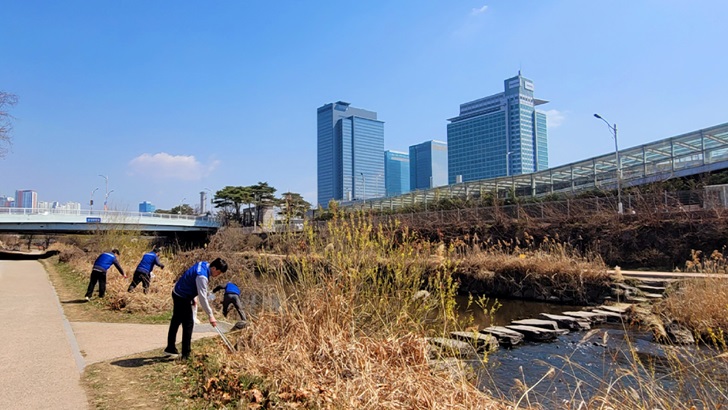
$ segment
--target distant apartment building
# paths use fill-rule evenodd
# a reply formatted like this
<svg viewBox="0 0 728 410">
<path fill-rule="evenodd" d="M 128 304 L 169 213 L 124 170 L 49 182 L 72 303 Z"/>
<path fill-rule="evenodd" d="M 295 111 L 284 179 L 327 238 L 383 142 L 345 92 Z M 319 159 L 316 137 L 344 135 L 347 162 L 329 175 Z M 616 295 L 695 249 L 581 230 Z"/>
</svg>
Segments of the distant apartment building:
<svg viewBox="0 0 728 410">
<path fill-rule="evenodd" d="M 141 203 L 140 202 L 138 208 L 140 213 L 151 213 L 155 212 L 156 208 L 152 203 L 145 201 Z"/>
<path fill-rule="evenodd" d="M 410 188 L 410 165 L 409 154 L 402 152 L 388 150 L 384 152 L 385 170 L 385 196 L 394 196 L 409 192 Z"/>
<path fill-rule="evenodd" d="M 352 107 L 347 102 L 339 101 L 321 106 L 317 110 L 317 199 L 320 206 L 327 208 L 330 200 L 358 200 L 384 196 L 384 122 L 377 120 L 377 113 Z"/>
<path fill-rule="evenodd" d="M 521 76 L 520 71 L 518 76 L 504 80 L 504 92 L 461 104 L 459 116 L 450 119 L 447 128 L 449 183 L 455 183 L 459 176 L 465 181 L 484 179 L 535 172 L 548 168 L 548 158 L 546 117 L 544 113 L 536 111 L 534 107 L 547 103 L 547 101 L 534 98 L 534 82 Z"/>
<path fill-rule="evenodd" d="M 0 207 L 14 207 L 14 198 L 9 196 L 0 196 Z"/>
<path fill-rule="evenodd" d="M 66 202 L 64 205 L 57 201 L 50 202 L 42 201 L 38 201 L 37 208 L 38 210 L 55 211 L 69 212 L 73 213 L 81 210 L 81 204 L 77 202 Z"/>
<path fill-rule="evenodd" d="M 36 209 L 38 206 L 38 202 L 37 193 L 32 190 L 17 190 L 15 194 L 15 208 L 23 208 Z"/>
<path fill-rule="evenodd" d="M 420 143 L 409 147 L 410 183 L 410 190 L 425 189 L 440 186 L 448 185 L 448 144 L 444 142 L 435 140 Z"/>
</svg>

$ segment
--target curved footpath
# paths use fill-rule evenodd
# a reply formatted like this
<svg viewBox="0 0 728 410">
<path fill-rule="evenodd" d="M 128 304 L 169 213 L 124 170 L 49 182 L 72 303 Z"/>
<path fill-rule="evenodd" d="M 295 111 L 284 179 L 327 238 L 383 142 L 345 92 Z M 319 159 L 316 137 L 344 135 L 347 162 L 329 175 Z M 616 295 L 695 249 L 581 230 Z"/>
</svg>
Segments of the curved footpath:
<svg viewBox="0 0 728 410">
<path fill-rule="evenodd" d="M 7 322 L 0 341 L 0 409 L 88 409 L 88 399 L 79 379 L 84 368 L 88 364 L 164 347 L 168 325 L 153 325 L 83 322 L 68 322 L 64 314 L 59 300 L 43 266 L 38 261 L 0 261 L 0 314 Z M 209 324 L 195 326 L 193 339 L 218 335 Z"/>
</svg>

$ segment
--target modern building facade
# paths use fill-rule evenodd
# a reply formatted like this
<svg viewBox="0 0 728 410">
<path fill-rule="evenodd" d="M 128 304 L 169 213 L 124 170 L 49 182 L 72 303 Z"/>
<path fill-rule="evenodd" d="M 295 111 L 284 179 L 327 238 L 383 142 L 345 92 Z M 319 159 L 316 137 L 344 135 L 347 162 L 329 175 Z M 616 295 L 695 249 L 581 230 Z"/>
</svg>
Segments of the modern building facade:
<svg viewBox="0 0 728 410">
<path fill-rule="evenodd" d="M 156 208 L 153 204 L 147 201 L 143 201 L 145 202 L 140 203 L 138 208 L 140 213 L 151 213 L 155 212 Z"/>
<path fill-rule="evenodd" d="M 442 141 L 433 140 L 414 145 L 409 147 L 410 169 L 410 190 L 425 189 L 440 186 L 448 185 L 448 144 Z"/>
<path fill-rule="evenodd" d="M 521 76 L 520 71 L 518 76 L 504 80 L 504 92 L 461 104 L 459 116 L 450 119 L 447 126 L 449 183 L 454 183 L 458 180 L 469 181 L 537 172 L 548 168 L 548 155 L 546 121 L 546 115 L 535 110 L 536 106 L 547 103 L 547 101 L 534 98 L 534 82 Z"/>
<path fill-rule="evenodd" d="M 37 192 L 30 190 L 17 190 L 15 194 L 15 208 L 22 208 L 37 209 L 38 203 Z"/>
<path fill-rule="evenodd" d="M 317 199 L 320 206 L 327 208 L 330 200 L 359 200 L 384 196 L 384 122 L 377 120 L 377 113 L 352 107 L 347 102 L 339 101 L 323 105 L 317 109 Z"/>
<path fill-rule="evenodd" d="M 384 152 L 385 170 L 385 192 L 386 196 L 394 196 L 409 192 L 410 188 L 410 162 L 408 153 L 389 150 Z"/>
</svg>

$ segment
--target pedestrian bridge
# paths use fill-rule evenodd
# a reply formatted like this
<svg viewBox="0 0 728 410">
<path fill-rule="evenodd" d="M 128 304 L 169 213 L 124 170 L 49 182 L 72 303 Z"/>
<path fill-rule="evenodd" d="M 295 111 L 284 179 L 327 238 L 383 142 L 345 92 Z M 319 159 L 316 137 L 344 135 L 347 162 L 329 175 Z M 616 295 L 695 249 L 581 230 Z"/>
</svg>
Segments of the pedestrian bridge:
<svg viewBox="0 0 728 410">
<path fill-rule="evenodd" d="M 587 191 L 610 191 L 687 176 L 728 169 L 728 122 L 719 125 L 649 143 L 607 154 L 529 174 L 522 174 L 482 180 L 462 182 L 429 189 L 416 190 L 402 195 L 382 198 L 370 198 L 340 203 L 341 207 L 358 209 L 391 210 L 432 204 L 442 200 L 477 198 L 489 193 L 499 198 L 520 197 L 541 197 L 557 194 L 575 195 Z"/>
<path fill-rule="evenodd" d="M 208 216 L 197 216 L 174 214 L 146 213 L 115 211 L 69 210 L 17 208 L 0 208 L 0 232 L 43 234 L 54 233 L 93 233 L 99 231 L 109 231 L 116 230 L 163 234 L 168 233 L 198 232 L 199 233 L 216 231 L 220 227 L 220 223 L 216 218 Z"/>
</svg>

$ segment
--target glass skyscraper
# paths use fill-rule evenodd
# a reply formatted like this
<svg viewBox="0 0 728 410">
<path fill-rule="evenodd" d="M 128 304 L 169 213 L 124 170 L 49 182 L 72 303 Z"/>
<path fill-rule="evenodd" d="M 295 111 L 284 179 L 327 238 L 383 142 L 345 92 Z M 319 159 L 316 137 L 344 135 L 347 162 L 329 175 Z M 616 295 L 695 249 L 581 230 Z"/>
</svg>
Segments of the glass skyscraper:
<svg viewBox="0 0 728 410">
<path fill-rule="evenodd" d="M 385 186 L 386 196 L 394 196 L 409 192 L 410 188 L 410 162 L 408 153 L 389 150 L 384 152 L 385 170 Z"/>
<path fill-rule="evenodd" d="M 410 190 L 433 188 L 432 187 L 448 185 L 448 144 L 444 142 L 435 140 L 431 140 L 420 144 L 409 146 L 410 170 Z"/>
<path fill-rule="evenodd" d="M 320 206 L 327 208 L 330 200 L 358 200 L 384 196 L 384 122 L 377 120 L 377 113 L 352 107 L 347 102 L 340 101 L 317 108 L 317 178 L 318 188 L 317 199 Z"/>
<path fill-rule="evenodd" d="M 546 115 L 535 110 L 536 106 L 547 103 L 547 101 L 534 98 L 534 85 L 532 81 L 521 76 L 520 71 L 517 76 L 504 81 L 504 92 L 469 102 L 460 105 L 460 115 L 450 119 L 447 126 L 449 183 L 455 183 L 459 175 L 463 182 L 468 181 L 535 172 L 548 168 L 548 159 Z"/>
</svg>

